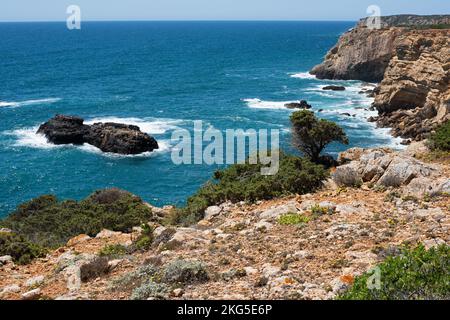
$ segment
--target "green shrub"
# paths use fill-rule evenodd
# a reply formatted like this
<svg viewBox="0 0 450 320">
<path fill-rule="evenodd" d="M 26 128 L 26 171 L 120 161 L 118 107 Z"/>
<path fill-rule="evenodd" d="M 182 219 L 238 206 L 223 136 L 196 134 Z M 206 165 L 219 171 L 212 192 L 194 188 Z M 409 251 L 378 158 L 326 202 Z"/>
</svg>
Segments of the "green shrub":
<svg viewBox="0 0 450 320">
<path fill-rule="evenodd" d="M 57 247 L 66 243 L 71 237 L 81 234 L 87 234 L 93 237 L 104 228 L 116 231 L 129 232 L 137 225 L 152 218 L 152 213 L 150 208 L 144 204 L 140 198 L 122 190 L 110 189 L 96 192 L 84 200 L 78 202 L 71 200 L 59 202 L 54 196 L 48 195 L 39 197 L 21 205 L 5 219 L 0 221 L 0 226 L 14 230 L 31 242 L 48 247 Z"/>
<path fill-rule="evenodd" d="M 163 283 L 158 283 L 151 281 L 149 281 L 134 289 L 130 299 L 133 300 L 138 300 L 159 299 L 166 299 L 168 296 L 170 287 Z"/>
<path fill-rule="evenodd" d="M 144 251 L 149 250 L 154 240 L 154 235 L 153 233 L 154 229 L 146 223 L 141 225 L 142 231 L 141 235 L 132 243 L 133 250 Z"/>
<path fill-rule="evenodd" d="M 127 254 L 127 248 L 124 246 L 120 244 L 114 244 L 110 245 L 106 245 L 99 251 L 99 255 L 102 256 L 112 257 L 117 256 L 121 256 Z"/>
<path fill-rule="evenodd" d="M 279 217 L 278 222 L 283 225 L 294 225 L 305 224 L 312 220 L 311 219 L 311 218 L 307 216 L 301 214 L 293 213 L 286 213 L 288 214 L 284 214 Z"/>
<path fill-rule="evenodd" d="M 329 214 L 330 212 L 329 208 L 323 207 L 322 207 L 319 205 L 315 205 L 311 207 L 311 211 L 313 215 L 319 216 Z"/>
<path fill-rule="evenodd" d="M 152 280 L 158 272 L 160 270 L 152 264 L 148 264 L 140 267 L 136 270 L 132 272 L 127 273 L 116 278 L 111 281 L 108 286 L 109 290 L 114 291 L 129 291 L 133 289 L 141 286 L 144 282 Z"/>
<path fill-rule="evenodd" d="M 403 249 L 400 255 L 387 257 L 385 261 L 379 265 L 380 271 L 381 289 L 368 289 L 367 282 L 373 273 L 367 273 L 356 278 L 352 287 L 346 292 L 337 298 L 339 299 L 360 300 L 417 300 L 440 299 L 448 300 L 450 297 L 450 247 L 446 245 L 442 245 L 436 248 L 432 248 L 428 251 L 421 245 L 414 249 Z"/>
<path fill-rule="evenodd" d="M 31 243 L 21 236 L 13 232 L 0 232 L 0 256 L 8 255 L 12 257 L 13 261 L 19 264 L 28 264 L 35 258 L 41 257 L 45 255 L 46 250 L 35 244 Z"/>
<path fill-rule="evenodd" d="M 293 144 L 297 148 L 313 161 L 317 163 L 317 162 L 321 161 L 320 155 L 324 148 L 330 143 L 335 141 L 345 144 L 349 143 L 348 139 L 344 130 L 335 123 L 324 119 L 318 119 L 313 112 L 306 110 L 301 110 L 293 113 L 290 118 L 292 125 Z"/>
<path fill-rule="evenodd" d="M 295 194 L 302 194 L 312 192 L 321 186 L 324 179 L 328 176 L 328 172 L 320 165 L 316 165 L 306 159 L 281 153 L 280 154 L 279 170 L 275 175 L 263 176 L 260 171 L 262 164 L 237 164 L 216 172 L 213 179 L 200 188 L 197 193 L 189 198 L 185 207 L 174 209 L 169 218 L 168 222 L 172 224 L 183 224 L 187 225 L 195 223 L 203 218 L 204 211 L 208 206 L 215 205 L 228 201 L 237 202 L 241 201 L 254 202 L 258 200 L 266 200 L 281 196 Z"/>
<path fill-rule="evenodd" d="M 432 150 L 449 151 L 450 151 L 450 121 L 448 121 L 438 127 L 434 133 L 430 135 L 429 140 L 429 145 Z"/>
<path fill-rule="evenodd" d="M 163 273 L 162 278 L 162 282 L 166 283 L 177 284 L 188 284 L 205 282 L 209 280 L 209 276 L 206 270 L 206 266 L 202 262 L 193 260 L 176 260 L 167 265 Z"/>
</svg>

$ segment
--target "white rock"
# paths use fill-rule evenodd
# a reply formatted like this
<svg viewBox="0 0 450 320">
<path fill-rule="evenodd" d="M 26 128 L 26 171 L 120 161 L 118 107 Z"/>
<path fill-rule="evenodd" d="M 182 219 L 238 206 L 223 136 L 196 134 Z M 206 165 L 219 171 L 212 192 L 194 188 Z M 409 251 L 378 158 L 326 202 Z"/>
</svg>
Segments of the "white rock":
<svg viewBox="0 0 450 320">
<path fill-rule="evenodd" d="M 178 289 L 174 289 L 173 292 L 173 296 L 175 297 L 179 297 L 183 296 L 184 292 L 184 290 L 180 288 L 176 288 Z"/>
<path fill-rule="evenodd" d="M 222 210 L 223 209 L 218 206 L 210 206 L 205 210 L 205 214 L 204 218 L 205 220 L 209 220 L 220 214 Z"/>
<path fill-rule="evenodd" d="M 258 273 L 258 270 L 256 268 L 249 266 L 248 267 L 244 267 L 244 269 L 247 275 L 253 275 Z"/>
<path fill-rule="evenodd" d="M 263 266 L 262 273 L 264 277 L 269 278 L 270 278 L 280 273 L 281 269 L 281 268 L 268 264 L 264 264 Z"/>
<path fill-rule="evenodd" d="M 288 213 L 294 213 L 298 212 L 297 205 L 296 201 L 291 200 L 293 201 L 290 201 L 285 204 L 276 206 L 262 212 L 259 216 L 262 219 L 277 219 L 282 215 Z"/>
<path fill-rule="evenodd" d="M 255 224 L 255 229 L 259 231 L 263 231 L 272 229 L 274 225 L 265 220 L 262 220 Z"/>
<path fill-rule="evenodd" d="M 306 200 L 301 203 L 300 208 L 303 211 L 307 211 L 311 209 L 312 207 L 316 206 L 316 202 L 312 200 Z"/>
<path fill-rule="evenodd" d="M 0 265 L 5 265 L 3 264 L 11 263 L 13 260 L 11 256 L 7 255 L 3 256 L 1 256 L 0 259 Z"/>
<path fill-rule="evenodd" d="M 345 283 L 341 280 L 341 277 L 336 277 L 338 278 L 333 279 L 330 284 L 331 285 L 333 294 L 338 294 L 343 292 L 349 288 L 349 285 Z"/>
<path fill-rule="evenodd" d="M 109 270 L 111 271 L 118 267 L 124 260 L 122 259 L 116 259 L 108 261 Z"/>
<path fill-rule="evenodd" d="M 123 233 L 121 232 L 117 232 L 105 229 L 101 230 L 96 236 L 96 238 L 109 238 L 120 235 Z"/>
<path fill-rule="evenodd" d="M 45 277 L 42 275 L 28 279 L 25 283 L 25 286 L 29 287 L 33 287 L 41 285 L 44 281 Z"/>
<path fill-rule="evenodd" d="M 443 239 L 437 238 L 433 239 L 430 239 L 423 241 L 423 244 L 424 246 L 427 250 L 431 248 L 437 247 L 443 244 L 447 244 L 446 243 Z"/>
<path fill-rule="evenodd" d="M 19 285 L 15 284 L 4 287 L 1 291 L 0 289 L 0 296 L 4 294 L 13 293 L 17 293 L 21 290 Z"/>
<path fill-rule="evenodd" d="M 319 203 L 319 207 L 327 209 L 328 213 L 331 214 L 336 210 L 336 204 L 332 202 L 328 201 L 323 201 Z"/>
<path fill-rule="evenodd" d="M 306 250 L 301 250 L 294 252 L 293 257 L 299 259 L 304 259 L 309 257 L 312 255 Z"/>
<path fill-rule="evenodd" d="M 22 299 L 25 300 L 34 300 L 38 299 L 41 295 L 41 290 L 39 289 L 36 289 L 32 290 L 22 294 Z"/>
<path fill-rule="evenodd" d="M 232 234 L 222 233 L 218 234 L 216 236 L 217 239 L 226 240 L 230 239 L 234 236 Z"/>
</svg>

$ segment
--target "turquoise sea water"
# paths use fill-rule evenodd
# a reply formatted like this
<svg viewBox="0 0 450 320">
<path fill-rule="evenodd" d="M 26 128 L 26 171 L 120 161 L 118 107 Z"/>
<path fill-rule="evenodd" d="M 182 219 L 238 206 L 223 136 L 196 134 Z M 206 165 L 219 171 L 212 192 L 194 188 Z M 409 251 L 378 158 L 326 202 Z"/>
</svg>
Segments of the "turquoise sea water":
<svg viewBox="0 0 450 320">
<path fill-rule="evenodd" d="M 283 108 L 284 102 L 305 99 L 316 109 L 325 109 L 319 116 L 336 121 L 345 128 L 352 146 L 397 145 L 398 141 L 389 137 L 387 130 L 376 129 L 364 119 L 375 112 L 364 110 L 372 101 L 359 93 L 362 83 L 355 81 L 320 81 L 305 73 L 314 65 L 321 62 L 328 49 L 334 45 L 341 34 L 353 26 L 354 22 L 90 22 L 82 24 L 82 30 L 68 31 L 64 23 L 0 23 L 0 216 L 8 214 L 20 203 L 43 194 L 52 193 L 61 198 L 81 199 L 97 189 L 116 186 L 133 192 L 155 205 L 180 204 L 210 177 L 216 166 L 199 165 L 177 166 L 172 163 L 170 153 L 173 143 L 169 139 L 176 126 L 193 130 L 193 120 L 204 120 L 204 125 L 220 129 L 277 128 L 281 130 L 281 146 L 290 151 L 289 115 L 292 111 Z M 159 140 L 161 150 L 150 155 L 118 156 L 103 154 L 91 146 L 53 146 L 35 133 L 38 125 L 58 113 L 81 116 L 90 122 L 107 120 L 136 124 Z M 320 87 L 327 84 L 341 84 L 347 86 L 346 92 L 324 92 Z M 333 145 L 327 149 L 332 155 L 346 147 Z M 356 115 L 349 118 L 343 112 Z"/>
</svg>

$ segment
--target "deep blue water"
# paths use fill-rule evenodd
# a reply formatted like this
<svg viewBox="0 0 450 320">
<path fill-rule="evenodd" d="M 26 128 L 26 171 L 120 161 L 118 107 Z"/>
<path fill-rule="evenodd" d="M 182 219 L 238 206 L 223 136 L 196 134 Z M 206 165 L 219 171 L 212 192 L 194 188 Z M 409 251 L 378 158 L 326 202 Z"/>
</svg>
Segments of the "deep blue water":
<svg viewBox="0 0 450 320">
<path fill-rule="evenodd" d="M 324 109 L 320 116 L 340 122 L 350 137 L 351 146 L 370 146 L 393 143 L 385 130 L 376 129 L 364 119 L 371 113 L 362 109 L 370 104 L 370 100 L 358 93 L 362 84 L 354 81 L 338 81 L 349 88 L 344 92 L 323 92 L 320 87 L 337 81 L 320 81 L 303 74 L 322 60 L 328 49 L 334 45 L 340 34 L 353 26 L 353 22 L 111 22 L 99 23 L 92 22 L 82 24 L 82 30 L 68 31 L 63 23 L 0 23 L 0 216 L 8 214 L 20 203 L 43 194 L 52 193 L 61 198 L 81 199 L 96 189 L 115 186 L 128 190 L 157 205 L 181 203 L 212 175 L 218 167 L 203 165 L 176 166 L 170 160 L 171 132 L 176 126 L 192 130 L 192 120 L 204 120 L 206 125 L 219 129 L 234 128 L 278 128 L 282 130 L 282 147 L 289 150 L 289 115 L 292 111 L 283 108 L 284 102 L 305 99 L 316 109 Z M 89 120 L 110 120 L 137 124 L 161 143 L 162 150 L 150 156 L 126 157 L 106 155 L 89 147 L 55 146 L 46 143 L 44 138 L 34 134 L 38 125 L 58 113 L 77 115 Z M 334 154 L 345 147 L 334 145 L 328 149 Z M 350 112 L 357 117 L 342 116 L 341 112 Z"/>
</svg>

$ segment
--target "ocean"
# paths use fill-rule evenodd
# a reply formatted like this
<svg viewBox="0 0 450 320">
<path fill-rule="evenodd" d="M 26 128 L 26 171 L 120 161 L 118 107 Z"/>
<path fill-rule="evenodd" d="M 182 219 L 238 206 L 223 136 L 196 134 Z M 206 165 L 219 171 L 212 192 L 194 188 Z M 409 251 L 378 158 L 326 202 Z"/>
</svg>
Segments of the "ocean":
<svg viewBox="0 0 450 320">
<path fill-rule="evenodd" d="M 204 183 L 219 166 L 199 165 L 174 165 L 171 160 L 171 151 L 175 144 L 170 139 L 172 130 L 180 127 L 192 131 L 194 120 L 203 120 L 204 126 L 219 129 L 275 128 L 281 131 L 281 147 L 289 152 L 295 152 L 290 145 L 289 116 L 292 111 L 284 107 L 285 102 L 307 100 L 315 110 L 323 109 L 317 116 L 335 121 L 344 128 L 350 138 L 350 146 L 370 147 L 384 145 L 400 149 L 399 140 L 390 137 L 387 129 L 378 129 L 365 119 L 377 112 L 367 110 L 373 100 L 358 93 L 365 84 L 358 81 L 321 81 L 306 72 L 320 62 L 341 34 L 353 26 L 356 22 L 84 22 L 81 30 L 68 30 L 63 22 L 56 23 L 0 23 L 0 205 L 0 216 L 5 216 L 21 203 L 44 194 L 55 194 L 61 199 L 81 199 L 98 189 L 112 187 L 123 188 L 140 196 L 154 205 L 181 204 Z M 110 121 L 135 124 L 158 140 L 160 148 L 157 152 L 134 156 L 104 154 L 92 146 L 57 146 L 47 143 L 45 138 L 34 133 L 39 125 L 56 114 L 76 115 L 85 118 L 87 123 Z M 340 92 L 324 91 L 320 87 L 329 84 L 345 85 L 348 90 Z M 334 155 L 348 147 L 332 143 L 326 151 Z"/>
</svg>

